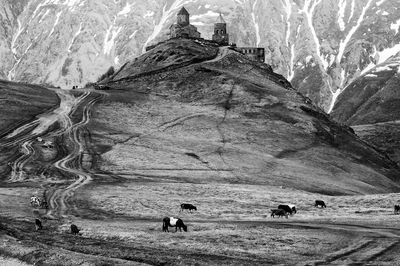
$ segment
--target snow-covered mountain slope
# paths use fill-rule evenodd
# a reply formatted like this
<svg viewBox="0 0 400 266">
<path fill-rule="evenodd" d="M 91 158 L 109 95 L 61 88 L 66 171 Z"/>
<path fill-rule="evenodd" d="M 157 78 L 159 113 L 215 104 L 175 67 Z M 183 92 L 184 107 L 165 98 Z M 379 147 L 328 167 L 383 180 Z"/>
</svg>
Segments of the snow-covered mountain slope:
<svg viewBox="0 0 400 266">
<path fill-rule="evenodd" d="M 266 48 L 266 62 L 274 67 L 274 71 L 287 77 L 293 85 L 328 111 L 332 109 L 333 103 L 340 91 L 364 70 L 385 59 L 400 49 L 400 1 L 394 0 L 154 0 L 147 1 L 140 0 L 0 0 L 3 8 L 0 12 L 0 77 L 8 79 L 40 83 L 49 83 L 65 87 L 84 84 L 89 81 L 93 81 L 111 66 L 118 66 L 142 53 L 145 46 L 168 38 L 168 28 L 175 20 L 176 13 L 184 5 L 191 14 L 191 23 L 196 25 L 204 38 L 211 38 L 213 24 L 220 11 L 224 15 L 232 42 L 245 46 L 258 46 Z"/>
</svg>

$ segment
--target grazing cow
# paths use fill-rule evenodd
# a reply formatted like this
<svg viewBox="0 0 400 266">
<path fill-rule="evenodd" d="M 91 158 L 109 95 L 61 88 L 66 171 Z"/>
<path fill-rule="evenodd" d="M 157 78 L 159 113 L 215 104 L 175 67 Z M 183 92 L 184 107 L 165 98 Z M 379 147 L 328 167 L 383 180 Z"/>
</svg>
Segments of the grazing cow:
<svg viewBox="0 0 400 266">
<path fill-rule="evenodd" d="M 282 209 L 283 210 L 291 215 L 293 214 L 293 211 L 291 207 L 287 205 L 280 205 L 279 204 L 278 209 Z"/>
<path fill-rule="evenodd" d="M 196 210 L 197 212 L 197 210 L 196 206 L 192 205 L 193 204 L 189 204 L 183 203 L 185 204 L 181 204 L 181 209 L 180 211 L 186 210 L 185 209 L 190 211 L 191 212 L 193 211 L 191 210 Z"/>
<path fill-rule="evenodd" d="M 187 232 L 187 227 L 180 218 L 169 217 L 165 217 L 163 220 L 163 232 L 169 232 L 168 227 L 175 227 L 175 232 L 177 232 L 178 227 L 181 233 L 181 228 L 183 228 L 184 231 Z"/>
<path fill-rule="evenodd" d="M 292 212 L 296 214 L 297 212 L 296 206 L 293 204 L 287 204 L 292 210 Z"/>
<path fill-rule="evenodd" d="M 274 219 L 275 215 L 279 217 L 280 219 L 280 217 L 285 216 L 287 218 L 288 218 L 288 214 L 285 210 L 281 209 L 272 209 L 271 212 L 271 217 L 273 217 Z"/>
<path fill-rule="evenodd" d="M 400 212 L 400 205 L 394 205 L 394 214 L 399 214 Z"/>
<path fill-rule="evenodd" d="M 41 221 L 39 219 L 35 219 L 35 227 L 36 231 L 44 229 L 43 228 Z"/>
<path fill-rule="evenodd" d="M 75 235 L 79 234 L 80 229 L 78 229 L 78 228 L 75 224 L 71 224 L 70 229 L 71 227 L 71 233 Z"/>
<path fill-rule="evenodd" d="M 321 208 L 326 208 L 326 206 L 324 202 L 325 201 L 320 200 L 316 200 L 315 203 L 315 207 L 321 206 Z"/>
<path fill-rule="evenodd" d="M 35 196 L 33 196 L 30 198 L 30 202 L 31 206 L 35 207 L 39 207 L 40 205 L 40 201 L 39 197 Z"/>
</svg>

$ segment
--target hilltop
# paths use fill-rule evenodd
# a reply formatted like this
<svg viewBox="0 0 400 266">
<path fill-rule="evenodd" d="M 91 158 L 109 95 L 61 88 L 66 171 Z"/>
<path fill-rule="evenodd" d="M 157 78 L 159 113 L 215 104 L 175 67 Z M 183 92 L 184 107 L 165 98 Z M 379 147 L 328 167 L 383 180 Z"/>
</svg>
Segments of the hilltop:
<svg viewBox="0 0 400 266">
<path fill-rule="evenodd" d="M 286 186 L 303 190 L 328 194 L 350 194 L 398 191 L 398 169 L 396 164 L 370 146 L 358 139 L 351 129 L 334 122 L 308 99 L 297 92 L 284 77 L 273 72 L 269 65 L 252 61 L 243 55 L 226 47 L 218 48 L 209 43 L 190 40 L 171 40 L 162 43 L 133 61 L 126 64 L 107 82 L 102 84 L 109 95 L 95 110 L 89 127 L 100 158 L 98 162 L 98 169 L 115 173 L 128 178 L 141 178 L 155 180 L 170 180 L 175 182 L 222 183 L 238 183 Z"/>
</svg>

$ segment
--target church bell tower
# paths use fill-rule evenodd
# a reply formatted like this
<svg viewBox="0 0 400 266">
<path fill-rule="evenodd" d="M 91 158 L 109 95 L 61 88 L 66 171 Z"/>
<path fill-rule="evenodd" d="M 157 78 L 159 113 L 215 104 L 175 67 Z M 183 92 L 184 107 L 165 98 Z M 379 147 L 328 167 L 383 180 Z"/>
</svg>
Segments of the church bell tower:
<svg viewBox="0 0 400 266">
<path fill-rule="evenodd" d="M 227 29 L 225 20 L 223 18 L 221 12 L 216 22 L 214 25 L 214 33 L 211 39 L 222 45 L 226 45 L 229 44 L 229 34 L 227 34 Z"/>
</svg>

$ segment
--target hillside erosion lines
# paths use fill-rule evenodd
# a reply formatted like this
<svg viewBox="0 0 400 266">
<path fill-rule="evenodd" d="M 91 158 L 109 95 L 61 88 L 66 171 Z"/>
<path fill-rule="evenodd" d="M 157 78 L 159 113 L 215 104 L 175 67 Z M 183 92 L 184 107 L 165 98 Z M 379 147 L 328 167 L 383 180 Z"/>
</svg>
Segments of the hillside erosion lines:
<svg viewBox="0 0 400 266">
<path fill-rule="evenodd" d="M 92 107 L 102 96 L 96 94 L 93 98 L 89 99 L 82 109 L 82 120 L 75 124 L 74 123 L 65 134 L 68 141 L 72 143 L 73 147 L 67 156 L 54 163 L 54 167 L 77 177 L 74 181 L 66 187 L 62 187 L 55 190 L 50 197 L 50 205 L 52 209 L 47 214 L 51 216 L 55 213 L 64 217 L 67 210 L 67 202 L 75 190 L 89 183 L 92 179 L 91 174 L 85 172 L 81 164 L 82 156 L 86 150 L 85 146 L 84 139 L 81 135 L 84 130 L 81 130 L 90 122 L 90 111 Z"/>
</svg>

